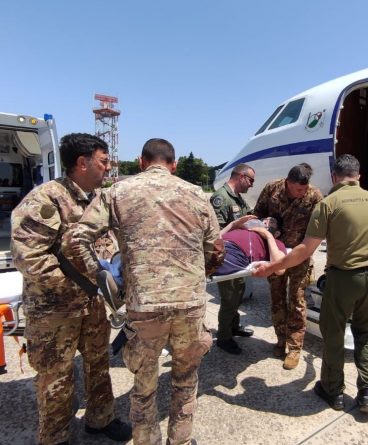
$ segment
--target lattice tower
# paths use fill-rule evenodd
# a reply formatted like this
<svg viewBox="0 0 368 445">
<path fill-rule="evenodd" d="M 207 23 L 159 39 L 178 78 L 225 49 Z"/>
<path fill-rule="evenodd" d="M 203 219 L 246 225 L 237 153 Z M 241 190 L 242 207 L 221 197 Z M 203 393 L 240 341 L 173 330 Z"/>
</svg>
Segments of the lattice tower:
<svg viewBox="0 0 368 445">
<path fill-rule="evenodd" d="M 95 94 L 95 100 L 99 101 L 99 107 L 92 110 L 95 115 L 95 134 L 108 144 L 112 168 L 108 176 L 116 180 L 118 176 L 118 142 L 119 138 L 118 131 L 118 119 L 120 115 L 120 110 L 115 109 L 115 104 L 119 103 L 117 97 Z"/>
</svg>

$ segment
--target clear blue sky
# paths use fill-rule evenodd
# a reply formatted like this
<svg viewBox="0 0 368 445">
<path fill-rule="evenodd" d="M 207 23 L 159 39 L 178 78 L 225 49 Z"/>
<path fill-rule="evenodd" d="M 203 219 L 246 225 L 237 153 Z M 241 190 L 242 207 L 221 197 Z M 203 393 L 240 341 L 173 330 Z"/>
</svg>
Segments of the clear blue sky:
<svg viewBox="0 0 368 445">
<path fill-rule="evenodd" d="M 0 90 L 0 111 L 42 116 L 45 112 L 54 114 L 57 124 L 59 137 L 68 132 L 94 132 L 94 92 L 118 96 L 121 113 L 119 121 L 119 159 L 132 160 L 140 153 L 143 143 L 151 137 L 164 137 L 174 144 L 178 157 L 192 152 L 210 165 L 217 165 L 230 159 L 239 151 L 281 101 L 321 82 L 367 67 L 368 17 L 368 0 L 328 0 L 304 2 L 288 0 L 251 2 L 246 0 L 111 0 L 107 1 L 85 0 L 42 1 L 8 0 L 1 5 L 0 49 L 1 53 Z"/>
</svg>

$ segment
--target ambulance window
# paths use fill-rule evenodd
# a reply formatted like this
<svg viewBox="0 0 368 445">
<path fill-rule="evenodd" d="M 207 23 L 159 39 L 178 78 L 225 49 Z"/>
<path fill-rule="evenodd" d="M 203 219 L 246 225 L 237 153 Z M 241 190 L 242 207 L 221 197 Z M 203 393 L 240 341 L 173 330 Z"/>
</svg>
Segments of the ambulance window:
<svg viewBox="0 0 368 445">
<path fill-rule="evenodd" d="M 277 115 L 283 107 L 285 105 L 280 105 L 272 114 L 261 127 L 255 134 L 256 135 L 257 135 L 265 131 L 268 126 L 273 120 Z"/>
<path fill-rule="evenodd" d="M 48 155 L 48 164 L 54 164 L 54 153 L 52 152 L 51 151 Z"/>
<path fill-rule="evenodd" d="M 22 168 L 21 164 L 11 163 L 0 163 L 0 187 L 20 187 L 23 185 L 23 181 Z"/>
<path fill-rule="evenodd" d="M 54 164 L 55 162 L 54 153 L 52 152 L 51 151 L 48 155 L 49 173 L 49 179 L 51 180 L 55 179 L 55 168 Z"/>
<path fill-rule="evenodd" d="M 272 129 L 280 127 L 296 122 L 298 119 L 305 99 L 303 97 L 302 99 L 298 99 L 287 104 L 284 109 L 276 119 L 274 123 L 269 128 Z"/>
</svg>

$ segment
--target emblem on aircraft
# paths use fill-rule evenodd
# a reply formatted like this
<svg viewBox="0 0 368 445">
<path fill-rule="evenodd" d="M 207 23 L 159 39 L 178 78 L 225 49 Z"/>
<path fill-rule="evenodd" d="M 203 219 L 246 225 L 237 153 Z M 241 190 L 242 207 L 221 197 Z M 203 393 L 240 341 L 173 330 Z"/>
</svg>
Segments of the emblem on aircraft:
<svg viewBox="0 0 368 445">
<path fill-rule="evenodd" d="M 306 130 L 311 132 L 312 131 L 316 131 L 318 128 L 323 127 L 324 122 L 325 112 L 327 110 L 323 110 L 316 113 L 309 113 L 307 121 L 305 127 Z"/>
</svg>

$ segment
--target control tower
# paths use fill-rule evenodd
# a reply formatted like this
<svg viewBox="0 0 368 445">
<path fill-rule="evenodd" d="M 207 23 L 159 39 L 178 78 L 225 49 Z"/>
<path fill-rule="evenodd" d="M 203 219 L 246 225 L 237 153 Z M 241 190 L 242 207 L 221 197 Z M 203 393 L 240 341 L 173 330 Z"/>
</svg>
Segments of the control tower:
<svg viewBox="0 0 368 445">
<path fill-rule="evenodd" d="M 92 110 L 95 115 L 95 135 L 99 137 L 108 144 L 112 168 L 109 175 L 114 180 L 116 180 L 118 176 L 118 119 L 121 111 L 114 108 L 118 102 L 118 98 L 116 97 L 99 94 L 95 94 L 94 99 L 99 101 L 99 107 Z"/>
</svg>

